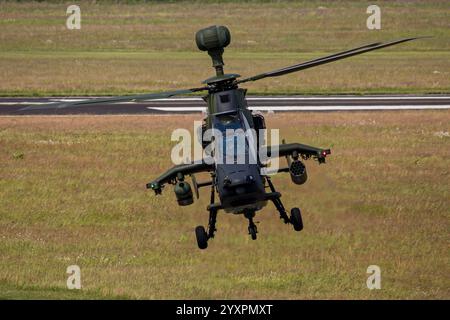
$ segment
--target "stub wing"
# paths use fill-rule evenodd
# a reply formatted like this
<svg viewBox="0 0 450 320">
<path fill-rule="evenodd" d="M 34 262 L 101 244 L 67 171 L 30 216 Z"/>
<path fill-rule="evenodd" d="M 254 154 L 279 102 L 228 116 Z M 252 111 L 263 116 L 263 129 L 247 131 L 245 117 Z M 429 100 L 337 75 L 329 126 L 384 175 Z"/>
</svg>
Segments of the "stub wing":
<svg viewBox="0 0 450 320">
<path fill-rule="evenodd" d="M 284 144 L 273 146 L 269 146 L 262 150 L 263 154 L 267 154 L 268 157 L 272 157 L 276 156 L 280 157 L 292 155 L 296 153 L 304 157 L 304 158 L 308 158 L 312 157 L 316 159 L 321 163 L 324 163 L 326 156 L 331 154 L 331 149 L 324 149 L 298 143 L 287 143 L 289 144 Z M 278 150 L 278 156 L 276 153 Z"/>
<path fill-rule="evenodd" d="M 202 172 L 208 172 L 214 170 L 214 164 L 208 164 L 212 161 L 203 161 L 201 162 L 192 162 L 192 163 L 176 165 L 171 168 L 154 180 L 146 185 L 147 188 L 154 190 L 156 194 L 160 194 L 163 188 L 166 183 L 175 183 L 177 176 L 181 175 L 184 176 Z"/>
</svg>

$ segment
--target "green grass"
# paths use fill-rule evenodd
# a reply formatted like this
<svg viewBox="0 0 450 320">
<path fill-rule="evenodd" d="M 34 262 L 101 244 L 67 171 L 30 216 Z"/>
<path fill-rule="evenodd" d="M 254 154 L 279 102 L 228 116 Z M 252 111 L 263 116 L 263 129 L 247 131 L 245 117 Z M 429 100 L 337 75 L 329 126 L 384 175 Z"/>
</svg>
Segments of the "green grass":
<svg viewBox="0 0 450 320">
<path fill-rule="evenodd" d="M 4 89 L 0 94 L 8 96 L 17 95 L 39 96 L 58 95 L 96 95 L 127 94 L 137 92 L 158 91 L 199 86 L 201 80 L 210 76 L 209 66 L 201 53 L 179 52 L 168 53 L 152 52 L 65 52 L 49 53 L 44 51 L 34 52 L 10 52 L 0 53 L 0 58 L 5 63 L 3 67 L 4 75 L 8 80 L 1 85 Z M 286 76 L 285 81 L 277 78 L 268 79 L 245 85 L 252 94 L 261 94 L 282 93 L 286 94 L 305 93 L 327 94 L 331 92 L 359 94 L 372 93 L 441 93 L 448 92 L 450 87 L 450 75 L 447 66 L 450 56 L 449 52 L 380 52 L 361 57 L 354 57 L 351 62 L 338 62 L 331 68 L 325 66 Z M 229 72 L 237 72 L 247 76 L 302 60 L 307 60 L 323 55 L 323 52 L 278 54 L 263 53 L 226 53 L 227 60 L 231 66 Z M 175 75 L 169 75 L 170 66 L 177 71 Z M 371 61 L 377 62 L 368 66 Z"/>
<path fill-rule="evenodd" d="M 12 285 L 6 282 L 0 282 L 0 298 L 3 299 L 15 300 L 19 299 L 42 300 L 48 299 L 55 300 L 59 300 L 63 299 L 65 300 L 88 299 L 126 299 L 129 297 L 123 296 L 112 296 L 93 291 L 75 290 L 69 290 L 65 288 L 57 287 L 52 288 L 50 287 L 24 286 L 20 286 Z"/>
<path fill-rule="evenodd" d="M 376 3 L 382 8 L 382 30 L 372 32 L 365 27 L 367 3 L 355 1 L 322 2 L 318 1 L 243 2 L 239 1 L 218 2 L 149 3 L 119 4 L 112 2 L 95 3 L 81 1 L 80 5 L 82 14 L 82 30 L 66 30 L 65 25 L 67 3 L 0 2 L 0 35 L 2 42 L 0 49 L 0 95 L 108 95 L 165 90 L 195 86 L 212 74 L 210 58 L 196 49 L 193 35 L 199 29 L 212 24 L 225 24 L 231 29 L 232 42 L 225 52 L 226 71 L 238 73 L 247 76 L 370 42 L 419 35 L 430 35 L 434 37 L 400 45 L 380 52 L 332 64 L 281 78 L 267 79 L 248 85 L 250 92 L 262 94 L 279 93 L 294 94 L 319 93 L 448 93 L 450 86 L 449 64 L 450 34 L 448 26 L 450 15 L 446 1 L 382 1 Z"/>
<path fill-rule="evenodd" d="M 217 235 L 206 251 L 197 250 L 193 229 L 196 225 L 208 223 L 206 209 L 209 191 L 201 189 L 201 199 L 189 207 L 178 208 L 170 186 L 160 198 L 144 188 L 145 184 L 170 166 L 170 130 L 180 127 L 190 128 L 195 115 L 150 117 L 135 116 L 77 117 L 0 117 L 0 298 L 47 299 L 105 298 L 256 299 L 350 298 L 363 299 L 448 299 L 450 284 L 448 277 L 449 254 L 448 250 L 449 208 L 448 111 L 379 112 L 275 114 L 266 117 L 268 127 L 281 129 L 281 134 L 289 142 L 295 141 L 331 148 L 333 153 L 325 166 L 308 161 L 309 179 L 304 186 L 294 186 L 286 175 L 275 176 L 274 183 L 282 193 L 286 207 L 301 206 L 306 228 L 299 234 L 281 222 L 275 210 L 270 204 L 257 217 L 260 238 L 256 241 L 249 240 L 245 218 L 219 213 Z M 82 291 L 74 292 L 66 289 L 66 267 L 73 264 L 81 266 Z M 367 266 L 377 264 L 382 269 L 382 289 L 371 291 L 366 288 Z"/>
</svg>

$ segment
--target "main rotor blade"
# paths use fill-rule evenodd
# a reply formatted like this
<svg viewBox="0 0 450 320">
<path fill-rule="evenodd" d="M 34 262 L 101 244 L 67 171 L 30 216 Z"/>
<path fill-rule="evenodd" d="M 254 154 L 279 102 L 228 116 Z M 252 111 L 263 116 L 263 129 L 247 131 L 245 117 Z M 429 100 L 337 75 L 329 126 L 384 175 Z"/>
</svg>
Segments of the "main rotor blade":
<svg viewBox="0 0 450 320">
<path fill-rule="evenodd" d="M 382 43 L 380 42 L 377 42 L 373 43 L 365 45 L 355 48 L 343 51 L 337 53 L 322 57 L 318 58 L 308 61 L 310 63 L 316 61 L 330 58 L 343 54 L 352 52 L 358 50 L 362 49 L 376 46 Z M 289 68 L 300 65 L 301 64 L 297 64 L 295 65 L 289 66 L 278 70 L 283 70 Z M 302 64 L 306 63 L 304 62 L 305 63 L 300 63 Z"/>
<path fill-rule="evenodd" d="M 140 101 L 160 99 L 167 98 L 175 95 L 186 94 L 209 89 L 206 86 L 201 88 L 197 88 L 187 89 L 158 93 L 146 94 L 127 96 L 118 96 L 109 98 L 95 99 L 91 99 L 79 101 L 67 102 L 58 102 L 52 103 L 45 105 L 33 106 L 29 106 L 18 110 L 20 111 L 36 110 L 53 109 L 60 109 L 70 107 L 78 107 L 78 106 L 94 104 L 109 102 L 111 103 L 129 101 Z"/>
<path fill-rule="evenodd" d="M 411 38 L 406 38 L 385 43 L 374 43 L 355 48 L 319 58 L 314 59 L 306 62 L 290 66 L 251 77 L 240 80 L 237 81 L 237 84 L 252 81 L 254 81 L 269 77 L 274 77 L 310 68 L 335 61 L 371 51 L 391 46 L 405 42 L 423 38 L 428 38 L 426 37 L 413 37 Z"/>
</svg>

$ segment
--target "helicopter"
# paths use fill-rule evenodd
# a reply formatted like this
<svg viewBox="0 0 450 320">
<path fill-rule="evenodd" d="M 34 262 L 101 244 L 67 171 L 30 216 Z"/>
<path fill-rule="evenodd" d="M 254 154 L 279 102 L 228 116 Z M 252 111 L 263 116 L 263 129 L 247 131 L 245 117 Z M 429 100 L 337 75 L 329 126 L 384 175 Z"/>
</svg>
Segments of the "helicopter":
<svg viewBox="0 0 450 320">
<path fill-rule="evenodd" d="M 203 81 L 204 86 L 195 88 L 156 93 L 93 99 L 25 107 L 20 111 L 52 108 L 56 109 L 100 103 L 131 101 L 142 101 L 162 99 L 177 95 L 183 95 L 197 92 L 208 91 L 203 99 L 207 104 L 207 113 L 199 134 L 199 138 L 203 137 L 208 130 L 214 130 L 220 134 L 213 137 L 209 157 L 174 166 L 145 186 L 159 196 L 167 184 L 173 185 L 177 203 L 181 206 L 191 205 L 194 201 L 194 192 L 199 199 L 199 188 L 210 187 L 210 202 L 207 208 L 209 215 L 208 227 L 196 226 L 195 233 L 198 247 L 205 250 L 208 246 L 208 241 L 215 237 L 217 216 L 219 210 L 234 214 L 242 214 L 248 221 L 248 232 L 252 240 L 256 240 L 258 231 L 254 220 L 256 213 L 266 206 L 269 201 L 273 203 L 284 223 L 292 225 L 295 232 L 303 229 L 302 211 L 297 207 L 291 208 L 289 215 L 281 199 L 281 193 L 277 192 L 271 179 L 273 173 L 285 172 L 290 174 L 293 184 L 301 185 L 305 183 L 308 177 L 304 160 L 314 159 L 320 164 L 324 163 L 327 156 L 331 154 L 331 149 L 320 148 L 298 143 L 283 143 L 279 145 L 266 146 L 265 141 L 258 136 L 246 135 L 240 141 L 235 134 L 229 135 L 227 130 L 266 130 L 264 116 L 249 110 L 246 99 L 246 89 L 238 87 L 244 83 L 256 81 L 271 77 L 276 77 L 307 69 L 375 50 L 418 39 L 420 37 L 406 38 L 389 42 L 376 42 L 268 72 L 242 79 L 239 74 L 224 74 L 223 52 L 232 40 L 228 27 L 214 25 L 198 31 L 195 36 L 196 43 L 199 50 L 206 51 L 211 58 L 215 75 Z M 286 157 L 287 167 L 277 168 L 275 172 L 263 171 L 272 157 Z M 211 179 L 204 182 L 197 182 L 195 175 L 204 172 L 209 173 Z M 241 152 L 235 152 L 235 143 L 239 140 L 241 144 Z M 243 154 L 246 161 L 237 161 L 238 153 Z M 186 181 L 186 175 L 191 177 L 192 185 Z M 202 142 L 202 148 L 207 149 L 209 145 Z M 261 154 L 266 155 L 267 159 L 263 160 Z M 230 158 L 229 150 L 233 150 Z M 219 198 L 216 202 L 216 192 Z"/>
</svg>

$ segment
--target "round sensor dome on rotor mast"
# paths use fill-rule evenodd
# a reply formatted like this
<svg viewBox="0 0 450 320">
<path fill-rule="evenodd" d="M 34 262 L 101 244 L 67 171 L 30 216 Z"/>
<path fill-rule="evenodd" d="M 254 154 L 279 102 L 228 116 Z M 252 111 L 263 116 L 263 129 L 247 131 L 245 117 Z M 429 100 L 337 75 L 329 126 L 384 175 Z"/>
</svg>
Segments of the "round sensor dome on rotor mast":
<svg viewBox="0 0 450 320">
<path fill-rule="evenodd" d="M 196 34 L 196 43 L 200 51 L 207 51 L 211 57 L 213 62 L 213 66 L 216 70 L 216 75 L 220 76 L 224 74 L 223 69 L 224 62 L 222 56 L 225 47 L 229 46 L 231 39 L 231 35 L 228 29 L 224 26 L 212 26 L 199 30 Z"/>
</svg>

